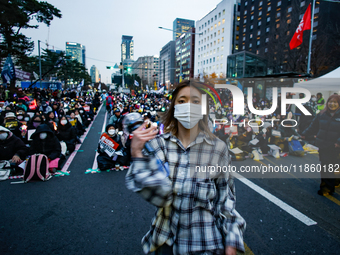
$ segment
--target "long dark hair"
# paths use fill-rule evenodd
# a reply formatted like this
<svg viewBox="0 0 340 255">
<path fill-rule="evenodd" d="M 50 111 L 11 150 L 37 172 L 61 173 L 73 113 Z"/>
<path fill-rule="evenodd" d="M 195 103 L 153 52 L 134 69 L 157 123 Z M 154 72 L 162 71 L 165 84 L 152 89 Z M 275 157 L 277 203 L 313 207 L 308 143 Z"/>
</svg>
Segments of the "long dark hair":
<svg viewBox="0 0 340 255">
<path fill-rule="evenodd" d="M 330 96 L 327 101 L 325 107 L 320 113 L 320 114 L 324 114 L 326 112 L 331 113 L 331 111 L 328 106 L 328 102 L 332 99 L 335 99 L 338 103 L 340 108 L 340 96 L 335 94 L 334 94 Z"/>
<path fill-rule="evenodd" d="M 164 125 L 164 133 L 172 133 L 173 135 L 177 135 L 178 131 L 178 121 L 174 116 L 176 98 L 177 98 L 179 91 L 188 86 L 196 88 L 201 94 L 206 94 L 206 92 L 202 90 L 206 88 L 203 84 L 192 79 L 191 80 L 187 80 L 183 81 L 177 85 L 173 93 L 172 92 L 172 97 L 170 105 L 169 110 L 162 115 L 162 122 Z M 208 123 L 209 105 L 207 102 L 206 111 L 207 114 L 202 117 L 204 118 L 199 121 L 199 129 L 205 132 L 212 139 L 215 137 L 213 133 L 209 130 Z"/>
</svg>

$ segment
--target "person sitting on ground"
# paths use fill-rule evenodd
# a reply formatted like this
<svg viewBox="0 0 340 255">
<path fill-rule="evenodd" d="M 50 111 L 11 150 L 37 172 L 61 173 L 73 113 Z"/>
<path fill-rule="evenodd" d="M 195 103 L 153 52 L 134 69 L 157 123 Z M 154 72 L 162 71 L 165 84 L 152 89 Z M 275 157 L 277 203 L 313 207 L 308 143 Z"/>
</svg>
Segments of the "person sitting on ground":
<svg viewBox="0 0 340 255">
<path fill-rule="evenodd" d="M 98 148 L 98 152 L 99 154 L 97 158 L 98 166 L 101 171 L 103 171 L 114 168 L 117 164 L 120 166 L 126 165 L 126 157 L 126 153 L 124 153 L 124 148 L 122 144 L 121 137 L 117 132 L 114 125 L 110 124 L 106 126 L 105 134 L 106 133 L 116 144 L 117 142 L 118 146 L 115 151 L 116 152 L 121 151 L 123 154 L 123 156 L 115 154 L 114 152 L 113 156 L 109 155 L 108 154 L 105 150 L 105 148 L 100 147 L 100 143 L 99 141 Z"/>
<path fill-rule="evenodd" d="M 114 112 L 114 114 L 110 119 L 108 124 L 111 124 L 115 126 L 115 128 L 119 130 L 120 131 L 124 130 L 123 129 L 122 126 L 122 122 L 124 117 L 123 115 L 122 117 L 119 109 L 115 109 Z"/>
<path fill-rule="evenodd" d="M 285 140 L 283 142 L 284 147 L 282 149 L 282 146 L 278 145 L 281 147 L 283 152 L 287 152 L 289 151 L 288 142 L 292 141 L 292 139 L 294 139 L 296 140 L 300 138 L 300 133 L 299 135 L 295 128 L 294 126 L 293 128 L 293 121 L 285 121 L 284 124 L 286 126 L 280 125 L 279 130 L 281 134 L 281 139 Z"/>
<path fill-rule="evenodd" d="M 73 127 L 72 126 L 65 116 L 63 116 L 60 120 L 58 124 L 57 134 L 57 138 L 58 138 L 60 142 L 62 141 L 66 143 L 67 147 L 68 154 L 72 153 L 75 149 L 76 142 L 77 138 L 76 129 Z"/>
<path fill-rule="evenodd" d="M 47 124 L 42 124 L 37 127 L 36 132 L 32 134 L 32 138 L 33 140 L 30 149 L 30 155 L 37 154 L 43 154 L 47 156 L 50 162 L 53 160 L 59 159 L 61 155 L 61 146 L 59 141 L 57 137 L 55 136 L 53 131 L 49 128 Z"/>
<path fill-rule="evenodd" d="M 7 112 L 4 119 L 4 123 L 1 125 L 8 129 L 15 135 L 19 138 L 21 138 L 22 137 L 21 132 L 21 128 L 22 124 L 17 120 L 17 117 L 14 112 Z"/>
<path fill-rule="evenodd" d="M 0 126 L 0 160 L 6 160 L 11 161 L 11 164 L 15 165 L 13 166 L 18 166 L 23 160 L 25 160 L 28 154 L 28 148 L 21 139 L 16 136 L 8 129 L 4 127 Z M 16 167 L 15 167 L 16 173 L 17 174 L 22 174 L 22 169 L 18 167 Z"/>
</svg>

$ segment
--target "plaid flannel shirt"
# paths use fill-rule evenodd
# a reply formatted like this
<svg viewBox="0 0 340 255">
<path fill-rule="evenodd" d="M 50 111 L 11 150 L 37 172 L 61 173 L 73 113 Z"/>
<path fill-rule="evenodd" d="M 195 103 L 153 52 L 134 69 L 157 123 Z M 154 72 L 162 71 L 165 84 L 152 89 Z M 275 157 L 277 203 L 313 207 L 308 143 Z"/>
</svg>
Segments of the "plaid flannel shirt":
<svg viewBox="0 0 340 255">
<path fill-rule="evenodd" d="M 244 252 L 243 235 L 246 225 L 244 220 L 235 209 L 235 194 L 234 179 L 227 173 L 203 172 L 204 167 L 216 165 L 223 166 L 231 165 L 227 145 L 217 138 L 211 139 L 202 131 L 191 144 L 185 149 L 178 138 L 168 133 L 159 136 L 148 142 L 154 152 L 143 158 L 134 158 L 126 177 L 126 185 L 128 189 L 138 193 L 149 202 L 158 207 L 150 231 L 142 238 L 142 245 L 145 253 L 153 252 L 159 247 L 166 244 L 173 247 L 174 254 L 198 254 L 205 251 L 210 251 L 214 254 L 224 254 L 225 246 L 232 246 Z M 156 159 L 162 163 L 169 162 L 169 177 Z M 198 174 L 197 165 L 202 169 Z"/>
</svg>

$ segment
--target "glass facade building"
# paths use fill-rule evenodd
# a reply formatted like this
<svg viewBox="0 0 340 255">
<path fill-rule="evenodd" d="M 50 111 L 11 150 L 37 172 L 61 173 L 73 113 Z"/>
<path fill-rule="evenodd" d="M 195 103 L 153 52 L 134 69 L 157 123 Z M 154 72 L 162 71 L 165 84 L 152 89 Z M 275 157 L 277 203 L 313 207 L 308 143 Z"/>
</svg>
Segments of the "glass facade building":
<svg viewBox="0 0 340 255">
<path fill-rule="evenodd" d="M 175 80 L 175 41 L 170 41 L 164 46 L 162 48 L 160 52 L 160 56 L 159 58 L 160 62 L 159 64 L 160 68 L 159 71 L 158 80 L 162 85 L 165 81 L 165 85 L 167 86 L 167 89 L 170 89 L 170 84 L 174 84 Z"/>
<path fill-rule="evenodd" d="M 83 46 L 81 44 L 72 42 L 66 42 L 66 56 L 70 56 L 71 58 L 71 60 L 76 60 L 80 63 L 86 64 L 84 63 L 83 62 Z"/>
<path fill-rule="evenodd" d="M 134 58 L 134 45 L 133 38 L 132 36 L 128 36 L 124 35 L 122 36 L 121 53 L 121 59 L 122 63 L 125 59 L 129 59 L 133 60 Z"/>
<path fill-rule="evenodd" d="M 195 21 L 191 20 L 176 18 L 173 22 L 173 39 L 174 41 L 184 33 L 188 31 L 190 29 L 194 27 L 195 27 Z"/>
</svg>

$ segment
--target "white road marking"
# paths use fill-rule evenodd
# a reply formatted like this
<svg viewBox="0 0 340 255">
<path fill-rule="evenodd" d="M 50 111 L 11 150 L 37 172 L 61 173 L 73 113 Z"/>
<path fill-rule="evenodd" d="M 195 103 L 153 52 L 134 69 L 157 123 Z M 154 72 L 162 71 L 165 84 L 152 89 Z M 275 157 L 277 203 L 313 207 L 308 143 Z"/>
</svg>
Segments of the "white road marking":
<svg viewBox="0 0 340 255">
<path fill-rule="evenodd" d="M 308 217 L 289 205 L 276 197 L 260 187 L 242 176 L 240 174 L 234 173 L 232 174 L 240 181 L 261 195 L 266 198 L 291 215 L 300 221 L 308 226 L 316 225 L 318 223 Z"/>
<path fill-rule="evenodd" d="M 94 162 L 92 168 L 92 169 L 96 169 L 98 168 L 97 157 L 99 154 L 97 151 L 94 159 Z M 101 133 L 103 133 L 105 131 L 107 119 L 107 110 L 105 114 L 102 130 Z"/>
</svg>

